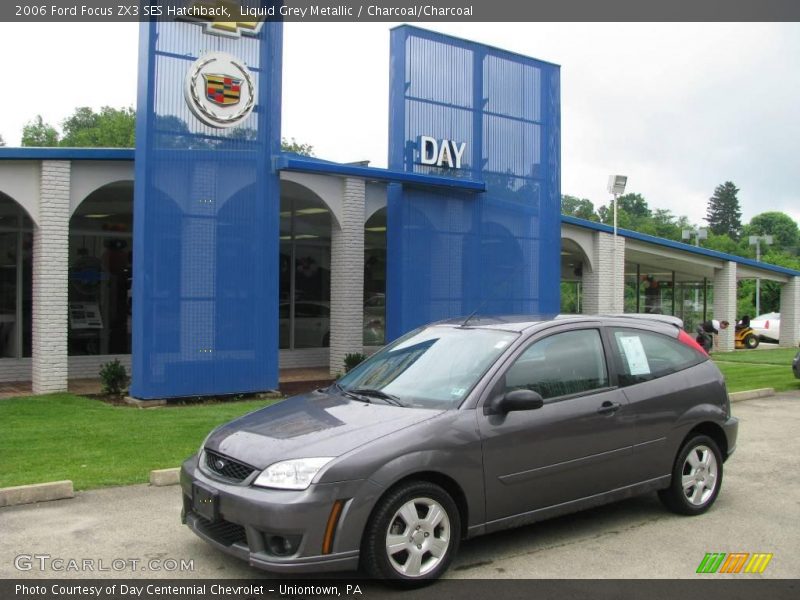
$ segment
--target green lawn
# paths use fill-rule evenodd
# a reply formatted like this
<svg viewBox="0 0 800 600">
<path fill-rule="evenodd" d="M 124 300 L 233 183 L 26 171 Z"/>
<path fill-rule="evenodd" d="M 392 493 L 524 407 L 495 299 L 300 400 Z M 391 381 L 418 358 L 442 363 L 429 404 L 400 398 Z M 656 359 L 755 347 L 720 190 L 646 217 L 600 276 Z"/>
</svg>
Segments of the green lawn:
<svg viewBox="0 0 800 600">
<path fill-rule="evenodd" d="M 109 405 L 98 400 L 66 394 L 0 400 L 0 487 L 68 479 L 79 489 L 147 482 L 151 469 L 175 467 L 195 451 L 207 433 L 217 425 L 275 401 L 265 400 L 163 407 L 148 409 Z M 771 387 L 779 391 L 800 390 L 800 380 L 794 378 L 790 365 L 796 351 L 791 349 L 714 353 L 713 358 L 725 376 L 729 392 Z"/>
<path fill-rule="evenodd" d="M 785 365 L 790 367 L 793 358 L 800 350 L 800 348 L 774 348 L 776 349 L 756 350 L 740 350 L 729 352 L 716 352 L 712 354 L 712 358 L 716 361 L 762 364 Z"/>
<path fill-rule="evenodd" d="M 726 352 L 722 353 L 713 353 L 712 357 L 725 376 L 729 392 L 734 392 L 760 388 L 771 387 L 777 391 L 800 390 L 800 379 L 795 378 L 791 369 L 791 363 L 798 350 L 790 348 L 780 348 L 776 349 Z"/>
<path fill-rule="evenodd" d="M 76 489 L 83 489 L 146 482 L 152 469 L 176 467 L 196 450 L 208 432 L 217 425 L 274 402 L 265 400 L 164 407 L 148 409 L 112 406 L 98 400 L 66 394 L 0 400 L 0 487 L 68 479 L 73 481 Z"/>
</svg>

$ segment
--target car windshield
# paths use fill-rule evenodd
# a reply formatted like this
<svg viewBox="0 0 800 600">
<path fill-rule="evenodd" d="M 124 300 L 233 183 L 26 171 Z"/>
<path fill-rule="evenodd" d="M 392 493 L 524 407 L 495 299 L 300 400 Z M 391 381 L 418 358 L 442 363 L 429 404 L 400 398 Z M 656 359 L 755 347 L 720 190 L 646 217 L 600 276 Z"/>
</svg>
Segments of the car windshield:
<svg viewBox="0 0 800 600">
<path fill-rule="evenodd" d="M 377 353 L 339 380 L 338 384 L 343 390 L 354 393 L 361 393 L 365 398 L 381 400 L 381 395 L 373 392 L 378 391 L 394 400 L 397 405 L 444 409 L 457 407 L 488 368 L 520 334 L 495 330 L 434 326 L 411 332 Z"/>
</svg>

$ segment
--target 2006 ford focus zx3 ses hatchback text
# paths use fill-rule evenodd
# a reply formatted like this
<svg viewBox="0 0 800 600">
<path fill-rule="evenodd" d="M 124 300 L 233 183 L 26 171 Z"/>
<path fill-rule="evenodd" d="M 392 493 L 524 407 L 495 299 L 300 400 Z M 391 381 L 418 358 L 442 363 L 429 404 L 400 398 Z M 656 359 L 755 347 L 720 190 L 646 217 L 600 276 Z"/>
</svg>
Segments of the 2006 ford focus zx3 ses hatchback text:
<svg viewBox="0 0 800 600">
<path fill-rule="evenodd" d="M 200 537 L 220 549 L 269 571 L 294 573 L 362 569 L 372 577 L 412 583 L 438 578 L 448 567 L 462 539 L 533 522 L 655 490 L 669 509 L 690 516 L 708 511 L 721 489 L 724 462 L 734 450 L 739 422 L 732 416 L 723 376 L 676 318 L 633 316 L 492 317 L 443 322 L 417 329 L 384 348 L 330 387 L 282 401 L 221 426 L 208 435 L 198 454 L 184 462 L 181 474 L 185 523 Z"/>
</svg>

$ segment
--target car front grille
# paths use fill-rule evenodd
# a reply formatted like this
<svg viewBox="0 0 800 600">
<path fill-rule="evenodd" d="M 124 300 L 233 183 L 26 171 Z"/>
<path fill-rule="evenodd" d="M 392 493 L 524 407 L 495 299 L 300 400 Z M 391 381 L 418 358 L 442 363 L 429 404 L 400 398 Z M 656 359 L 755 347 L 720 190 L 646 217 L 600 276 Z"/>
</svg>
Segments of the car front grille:
<svg viewBox="0 0 800 600">
<path fill-rule="evenodd" d="M 205 449 L 205 465 L 210 471 L 228 479 L 236 481 L 242 481 L 253 473 L 255 469 L 243 463 L 239 462 L 217 453 Z"/>
<path fill-rule="evenodd" d="M 247 545 L 247 539 L 244 527 L 221 519 L 213 522 L 195 514 L 197 528 L 204 534 L 221 544 L 228 546 L 238 543 Z"/>
</svg>

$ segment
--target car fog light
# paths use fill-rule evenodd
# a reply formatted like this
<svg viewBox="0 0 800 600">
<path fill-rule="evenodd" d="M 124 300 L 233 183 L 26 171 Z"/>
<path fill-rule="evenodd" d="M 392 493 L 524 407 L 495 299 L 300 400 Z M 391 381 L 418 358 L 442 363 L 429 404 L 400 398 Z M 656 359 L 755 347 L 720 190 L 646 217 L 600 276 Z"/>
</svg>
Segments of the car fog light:
<svg viewBox="0 0 800 600">
<path fill-rule="evenodd" d="M 267 535 L 267 547 L 270 553 L 276 556 L 288 556 L 294 554 L 298 548 L 301 536 Z"/>
</svg>

